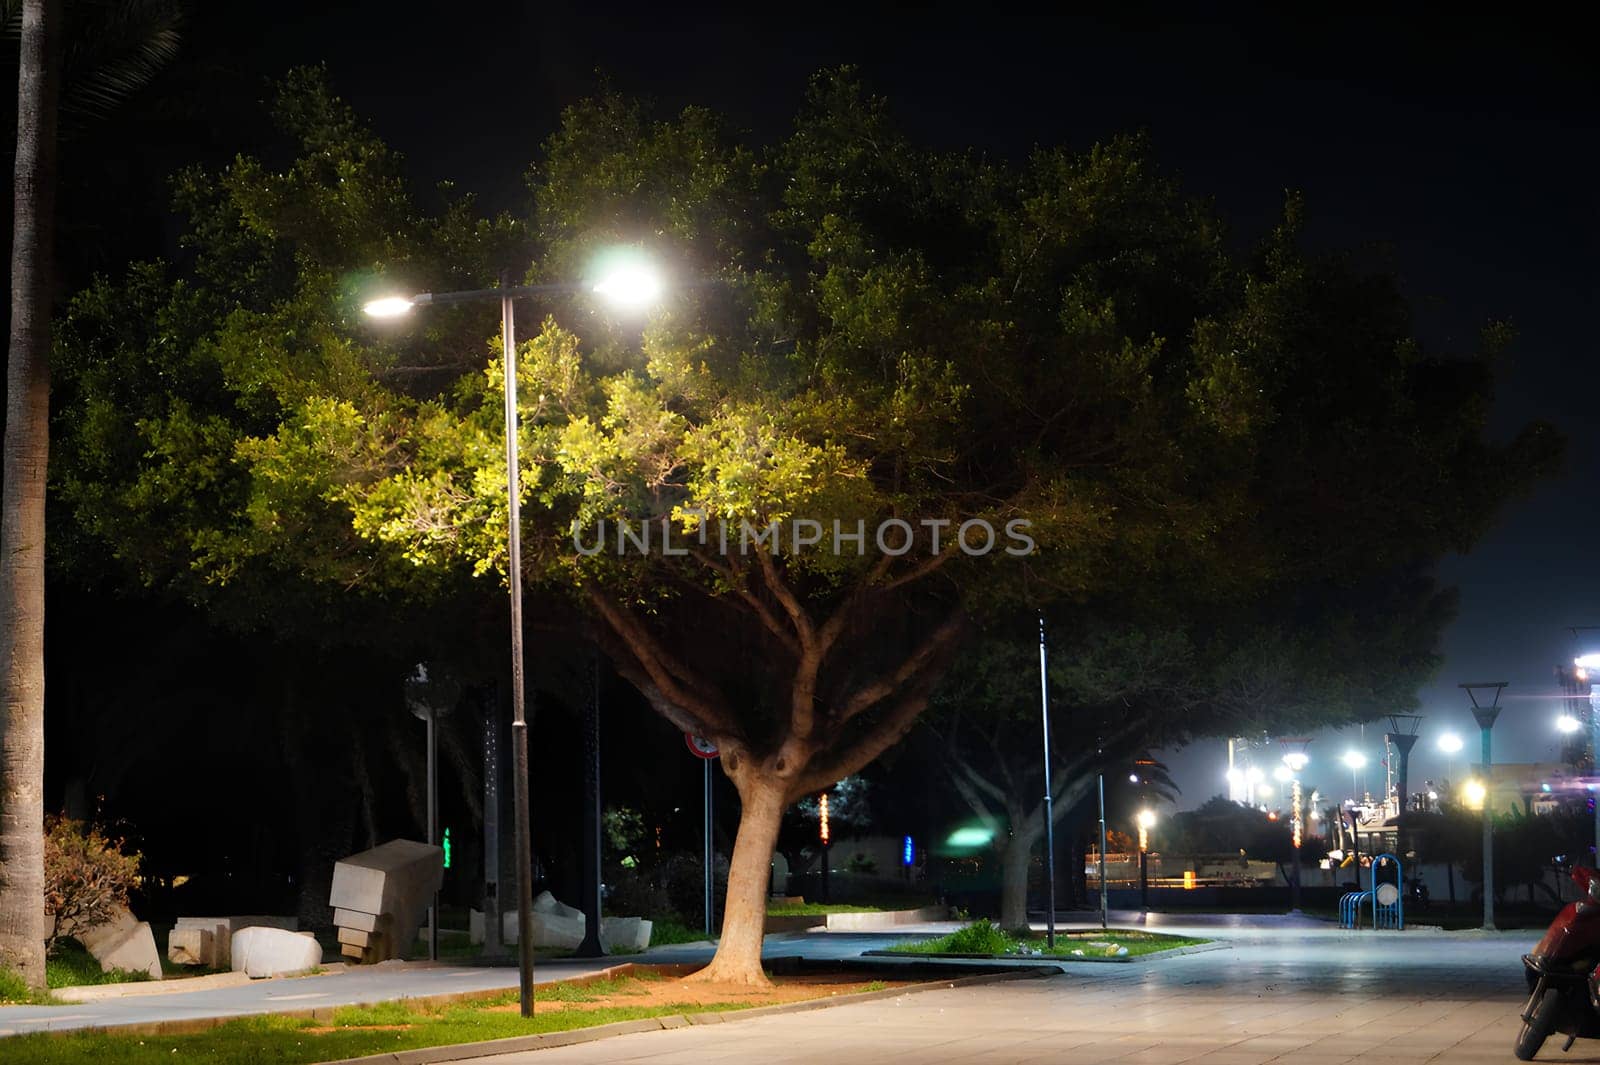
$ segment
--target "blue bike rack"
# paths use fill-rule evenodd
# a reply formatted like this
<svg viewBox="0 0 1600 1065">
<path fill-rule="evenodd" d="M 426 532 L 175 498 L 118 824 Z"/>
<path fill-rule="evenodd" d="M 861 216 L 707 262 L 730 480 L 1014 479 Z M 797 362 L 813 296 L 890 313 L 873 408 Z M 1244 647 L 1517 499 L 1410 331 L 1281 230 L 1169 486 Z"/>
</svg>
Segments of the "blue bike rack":
<svg viewBox="0 0 1600 1065">
<path fill-rule="evenodd" d="M 1358 928 L 1361 912 L 1364 905 L 1374 894 L 1370 891 L 1347 892 L 1342 896 L 1339 904 L 1340 928 L 1353 929 Z"/>
<path fill-rule="evenodd" d="M 1374 929 L 1385 929 L 1404 930 L 1403 910 L 1404 885 L 1403 866 L 1397 856 L 1391 853 L 1384 853 L 1373 858 L 1371 888 Z M 1387 884 L 1379 885 L 1377 879 L 1378 872 L 1386 862 L 1394 864 L 1396 878 L 1393 885 Z M 1388 903 L 1380 902 L 1379 894 L 1388 894 L 1382 889 L 1393 887 L 1393 901 Z"/>
</svg>

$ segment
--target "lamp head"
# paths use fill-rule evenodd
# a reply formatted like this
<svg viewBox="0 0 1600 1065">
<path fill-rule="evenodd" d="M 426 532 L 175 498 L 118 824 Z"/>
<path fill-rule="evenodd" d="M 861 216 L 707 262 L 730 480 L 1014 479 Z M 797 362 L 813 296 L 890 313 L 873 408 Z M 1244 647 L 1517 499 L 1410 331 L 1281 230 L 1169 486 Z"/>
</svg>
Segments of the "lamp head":
<svg viewBox="0 0 1600 1065">
<path fill-rule="evenodd" d="M 392 318 L 402 316 L 408 313 L 414 305 L 414 301 L 410 298 L 401 296 L 389 296 L 370 301 L 364 305 L 363 310 L 367 315 L 377 318 Z"/>
<path fill-rule="evenodd" d="M 631 256 L 625 257 L 618 256 L 605 263 L 599 273 L 599 278 L 593 285 L 592 291 L 618 309 L 634 311 L 644 310 L 655 303 L 660 297 L 664 287 L 660 273 L 645 259 Z"/>
<path fill-rule="evenodd" d="M 1353 770 L 1358 770 L 1364 767 L 1367 763 L 1367 759 L 1365 755 L 1358 751 L 1351 750 L 1345 753 L 1342 760 L 1347 767 Z"/>
</svg>

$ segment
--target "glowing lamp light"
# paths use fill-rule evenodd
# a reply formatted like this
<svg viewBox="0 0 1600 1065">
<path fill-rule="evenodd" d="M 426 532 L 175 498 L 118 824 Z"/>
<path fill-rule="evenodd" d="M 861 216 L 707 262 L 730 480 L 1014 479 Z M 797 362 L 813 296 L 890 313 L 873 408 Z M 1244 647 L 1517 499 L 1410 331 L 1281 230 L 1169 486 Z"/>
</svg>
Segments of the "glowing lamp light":
<svg viewBox="0 0 1600 1065">
<path fill-rule="evenodd" d="M 913 838 L 910 834 L 903 837 L 902 865 L 909 867 L 914 864 L 915 850 Z"/>
<path fill-rule="evenodd" d="M 1482 809 L 1487 797 L 1487 789 L 1482 781 L 1474 779 L 1467 782 L 1463 788 L 1463 796 L 1467 805 L 1475 809 Z"/>
<path fill-rule="evenodd" d="M 952 848 L 973 848 L 987 845 L 993 838 L 993 831 L 985 828 L 968 826 L 954 830 L 947 839 L 946 844 Z"/>
<path fill-rule="evenodd" d="M 819 822 L 820 840 L 825 847 L 830 841 L 829 803 L 827 794 L 823 793 L 820 797 L 819 804 Z"/>
<path fill-rule="evenodd" d="M 408 313 L 414 305 L 413 299 L 400 296 L 392 296 L 369 301 L 363 307 L 364 312 L 371 317 L 380 318 L 390 318 L 402 316 Z"/>
<path fill-rule="evenodd" d="M 1342 758 L 1343 764 L 1348 768 L 1354 770 L 1358 770 L 1366 766 L 1367 762 L 1366 756 L 1358 751 L 1352 750 L 1346 752 Z"/>
<path fill-rule="evenodd" d="M 443 868 L 449 870 L 452 865 L 452 847 L 451 830 L 448 826 L 443 829 L 442 843 L 443 857 Z"/>
<path fill-rule="evenodd" d="M 1140 828 L 1145 829 L 1152 827 L 1155 823 L 1157 818 L 1155 812 L 1148 809 L 1140 811 L 1137 815 L 1137 822 Z"/>
<path fill-rule="evenodd" d="M 1136 784 L 1139 783 L 1140 779 L 1136 773 L 1131 773 L 1129 776 L 1129 781 Z"/>
<path fill-rule="evenodd" d="M 1283 760 L 1286 766 L 1293 772 L 1298 772 L 1305 768 L 1309 761 L 1309 756 L 1302 752 L 1294 752 L 1285 755 Z"/>
<path fill-rule="evenodd" d="M 1287 766 L 1279 766 L 1274 769 L 1273 773 L 1274 779 L 1280 782 L 1286 782 L 1290 780 L 1293 774 Z"/>
<path fill-rule="evenodd" d="M 1581 726 L 1581 721 L 1570 715 L 1563 715 L 1555 722 L 1557 730 L 1565 734 L 1575 733 Z"/>
<path fill-rule="evenodd" d="M 1264 780 L 1264 774 L 1261 769 L 1251 766 L 1246 773 L 1246 779 L 1251 783 L 1256 783 Z"/>
<path fill-rule="evenodd" d="M 1448 754 L 1453 754 L 1462 750 L 1464 742 L 1459 735 L 1452 733 L 1447 733 L 1440 736 L 1437 743 L 1439 749 Z"/>
<path fill-rule="evenodd" d="M 1574 665 L 1580 669 L 1595 669 L 1600 668 L 1600 652 L 1592 652 L 1579 656 L 1574 659 Z"/>
<path fill-rule="evenodd" d="M 619 264 L 607 271 L 601 279 L 593 285 L 593 291 L 615 306 L 623 309 L 636 310 L 645 308 L 655 302 L 661 294 L 663 287 L 659 274 L 645 262 L 635 261 Z"/>
<path fill-rule="evenodd" d="M 1244 775 L 1242 771 L 1236 768 L 1227 770 L 1226 778 L 1230 784 L 1236 785 L 1244 782 Z"/>
</svg>

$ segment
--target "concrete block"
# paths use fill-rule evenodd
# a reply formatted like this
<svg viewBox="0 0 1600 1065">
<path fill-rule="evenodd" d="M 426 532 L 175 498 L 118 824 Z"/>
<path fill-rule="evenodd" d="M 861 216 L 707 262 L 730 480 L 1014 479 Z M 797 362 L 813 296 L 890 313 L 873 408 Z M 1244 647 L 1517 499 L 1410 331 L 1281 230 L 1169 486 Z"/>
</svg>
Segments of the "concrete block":
<svg viewBox="0 0 1600 1065">
<path fill-rule="evenodd" d="M 367 931 L 383 930 L 384 951 L 379 955 L 369 949 L 369 960 L 376 961 L 399 956 L 414 940 L 430 901 L 442 883 L 443 855 L 441 848 L 407 840 L 394 840 L 336 862 L 329 901 L 336 911 L 336 925 Z M 357 918 L 347 925 L 337 917 L 341 914 L 369 914 L 376 920 Z"/>
<path fill-rule="evenodd" d="M 153 934 L 148 923 L 134 921 L 131 913 L 124 910 L 111 922 L 81 931 L 76 938 L 101 965 L 103 972 L 118 969 L 148 973 L 152 980 L 161 980 L 163 975 Z"/>
<path fill-rule="evenodd" d="M 209 953 L 202 956 L 201 964 L 217 969 L 231 969 L 230 945 L 233 930 L 233 917 L 179 917 L 176 922 L 174 931 L 196 929 L 211 932 L 211 947 Z"/>
<path fill-rule="evenodd" d="M 247 926 L 233 934 L 231 949 L 233 971 L 242 971 L 254 979 L 300 972 L 319 966 L 322 959 L 322 948 L 313 936 L 266 926 Z"/>
<path fill-rule="evenodd" d="M 484 911 L 469 908 L 469 942 L 475 945 L 484 944 L 486 935 L 486 927 Z"/>
<path fill-rule="evenodd" d="M 355 929 L 368 932 L 378 931 L 381 921 L 381 915 L 345 909 L 337 908 L 334 912 L 333 923 L 338 927 Z"/>
<path fill-rule="evenodd" d="M 290 931 L 298 931 L 298 918 L 294 916 L 264 915 L 237 915 L 229 918 L 230 930 L 236 932 L 247 927 L 267 927 Z"/>
<path fill-rule="evenodd" d="M 374 933 L 356 929 L 347 928 L 340 926 L 337 931 L 337 941 L 344 944 L 367 948 L 376 937 Z"/>
<path fill-rule="evenodd" d="M 649 946 L 653 925 L 652 921 L 636 917 L 602 917 L 600 935 L 601 944 L 607 953 L 630 954 L 643 952 Z"/>
<path fill-rule="evenodd" d="M 353 944 L 341 943 L 341 955 L 355 959 L 359 962 L 365 960 L 365 948 Z"/>
<path fill-rule="evenodd" d="M 177 965 L 196 966 L 211 965 L 216 955 L 214 930 L 200 927 L 175 927 L 169 934 L 167 952 L 168 960 Z"/>
</svg>

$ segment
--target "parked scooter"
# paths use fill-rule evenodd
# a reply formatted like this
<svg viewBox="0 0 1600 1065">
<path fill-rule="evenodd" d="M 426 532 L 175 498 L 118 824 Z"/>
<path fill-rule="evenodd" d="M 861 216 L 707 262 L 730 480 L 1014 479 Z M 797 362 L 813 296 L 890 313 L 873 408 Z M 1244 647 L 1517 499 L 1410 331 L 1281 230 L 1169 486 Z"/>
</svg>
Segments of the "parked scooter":
<svg viewBox="0 0 1600 1065">
<path fill-rule="evenodd" d="M 1568 1050 L 1577 1038 L 1600 1038 L 1600 951 L 1600 870 L 1577 866 L 1571 875 L 1582 897 L 1562 908 L 1534 950 L 1523 957 L 1530 996 L 1522 1012 L 1523 1026 L 1513 1049 L 1517 1059 L 1531 1061 L 1550 1035 L 1558 1031 L 1569 1036 L 1562 1050 Z"/>
</svg>

